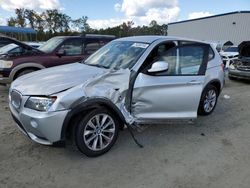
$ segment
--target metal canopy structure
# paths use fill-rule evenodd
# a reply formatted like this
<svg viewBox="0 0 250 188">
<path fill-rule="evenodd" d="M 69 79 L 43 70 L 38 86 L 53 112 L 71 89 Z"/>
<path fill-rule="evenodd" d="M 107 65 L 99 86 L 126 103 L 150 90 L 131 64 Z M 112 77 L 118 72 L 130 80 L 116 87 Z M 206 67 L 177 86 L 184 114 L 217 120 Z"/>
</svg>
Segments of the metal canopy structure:
<svg viewBox="0 0 250 188">
<path fill-rule="evenodd" d="M 32 40 L 33 37 L 31 36 L 36 36 L 37 32 L 34 29 L 30 28 L 19 27 L 7 26 L 0 26 L 0 33 L 4 34 L 11 37 L 16 38 L 19 40 Z"/>
<path fill-rule="evenodd" d="M 14 27 L 8 26 L 0 26 L 0 33 L 15 33 L 30 34 L 35 34 L 37 33 L 34 29 L 30 28 Z"/>
</svg>

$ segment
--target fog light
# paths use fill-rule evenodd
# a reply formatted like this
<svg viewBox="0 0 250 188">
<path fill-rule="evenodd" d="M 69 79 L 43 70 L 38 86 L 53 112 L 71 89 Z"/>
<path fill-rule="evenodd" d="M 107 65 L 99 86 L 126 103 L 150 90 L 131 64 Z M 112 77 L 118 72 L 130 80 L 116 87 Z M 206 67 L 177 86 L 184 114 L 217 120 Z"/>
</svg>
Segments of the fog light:
<svg viewBox="0 0 250 188">
<path fill-rule="evenodd" d="M 38 123 L 34 120 L 31 120 L 31 125 L 33 128 L 37 128 L 38 127 Z"/>
</svg>

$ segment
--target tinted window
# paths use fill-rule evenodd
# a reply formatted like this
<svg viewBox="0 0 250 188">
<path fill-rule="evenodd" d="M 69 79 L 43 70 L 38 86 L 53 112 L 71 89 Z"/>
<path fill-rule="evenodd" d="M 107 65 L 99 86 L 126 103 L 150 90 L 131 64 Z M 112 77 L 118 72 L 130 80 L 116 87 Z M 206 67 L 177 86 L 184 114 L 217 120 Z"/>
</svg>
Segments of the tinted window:
<svg viewBox="0 0 250 188">
<path fill-rule="evenodd" d="M 92 54 L 93 53 L 100 48 L 100 46 L 99 41 L 87 41 L 85 45 L 84 53 L 85 52 L 87 54 Z"/>
<path fill-rule="evenodd" d="M 210 46 L 209 50 L 208 59 L 209 61 L 213 59 L 215 54 L 214 53 L 214 52 Z"/>
<path fill-rule="evenodd" d="M 157 61 L 164 61 L 168 63 L 168 70 L 164 72 L 158 73 L 155 75 L 198 75 L 200 67 L 203 61 L 204 53 L 204 48 L 200 46 L 196 45 L 185 45 L 187 46 L 182 46 L 170 49 L 168 51 L 157 58 Z"/>
<path fill-rule="evenodd" d="M 63 38 L 55 37 L 53 38 L 52 38 L 38 48 L 40 50 L 44 52 L 50 53 L 51 52 L 55 50 L 58 46 L 64 39 Z"/>
<path fill-rule="evenodd" d="M 20 47 L 17 47 L 15 48 L 8 53 L 14 54 L 12 53 L 20 53 L 24 50 Z"/>
<path fill-rule="evenodd" d="M 82 40 L 78 39 L 73 39 L 75 40 L 69 40 L 65 41 L 61 47 L 60 48 L 60 49 L 64 49 L 65 50 L 65 54 L 66 56 L 81 55 L 82 53 Z"/>
</svg>

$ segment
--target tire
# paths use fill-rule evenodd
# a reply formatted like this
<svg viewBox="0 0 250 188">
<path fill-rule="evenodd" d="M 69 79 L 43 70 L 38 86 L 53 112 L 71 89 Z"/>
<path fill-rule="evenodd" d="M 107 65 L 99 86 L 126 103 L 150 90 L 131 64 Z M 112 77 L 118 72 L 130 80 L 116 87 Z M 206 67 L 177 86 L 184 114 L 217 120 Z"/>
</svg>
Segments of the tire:
<svg viewBox="0 0 250 188">
<path fill-rule="evenodd" d="M 198 115 L 202 115 L 205 116 L 211 114 L 214 110 L 216 106 L 218 98 L 218 91 L 216 87 L 212 85 L 208 85 L 203 91 L 201 97 L 201 99 L 199 105 L 198 111 Z"/>
<path fill-rule="evenodd" d="M 75 128 L 75 142 L 78 149 L 84 154 L 89 157 L 96 157 L 101 155 L 109 151 L 116 141 L 118 136 L 120 122 L 119 121 L 111 112 L 104 108 L 99 108 L 101 109 L 95 109 L 91 111 L 82 118 L 77 124 Z"/>
<path fill-rule="evenodd" d="M 15 79 L 20 77 L 26 74 L 36 71 L 37 70 L 31 69 L 27 69 L 23 70 L 16 75 L 15 78 Z"/>
</svg>

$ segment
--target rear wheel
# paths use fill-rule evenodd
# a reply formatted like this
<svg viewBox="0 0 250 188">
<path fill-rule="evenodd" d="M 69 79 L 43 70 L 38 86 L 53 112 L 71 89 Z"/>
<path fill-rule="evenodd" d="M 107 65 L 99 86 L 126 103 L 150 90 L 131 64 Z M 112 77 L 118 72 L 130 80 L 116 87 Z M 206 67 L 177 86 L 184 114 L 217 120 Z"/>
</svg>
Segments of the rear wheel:
<svg viewBox="0 0 250 188">
<path fill-rule="evenodd" d="M 212 85 L 209 85 L 203 90 L 199 106 L 198 113 L 200 115 L 208 115 L 212 113 L 216 106 L 218 97 L 218 91 L 216 87 Z"/>
<path fill-rule="evenodd" d="M 80 120 L 76 127 L 75 135 L 75 139 L 76 145 L 81 152 L 90 157 L 95 157 L 103 154 L 110 150 L 111 148 L 114 144 L 117 139 L 118 135 L 119 127 L 119 122 L 115 116 L 109 111 L 107 109 L 101 108 L 103 109 L 94 109 L 94 110 L 90 112 Z"/>
</svg>

